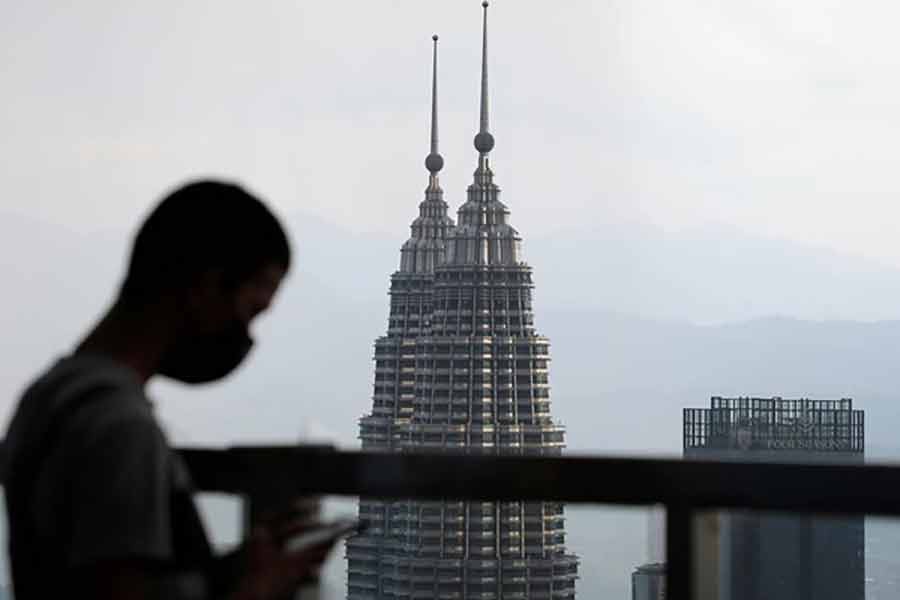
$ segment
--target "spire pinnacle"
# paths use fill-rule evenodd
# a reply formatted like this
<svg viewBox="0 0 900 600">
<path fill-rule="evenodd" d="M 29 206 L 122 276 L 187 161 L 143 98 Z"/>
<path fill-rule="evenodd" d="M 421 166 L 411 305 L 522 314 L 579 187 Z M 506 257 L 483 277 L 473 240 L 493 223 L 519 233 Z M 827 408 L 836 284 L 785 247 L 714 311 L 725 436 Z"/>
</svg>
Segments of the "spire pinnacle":
<svg viewBox="0 0 900 600">
<path fill-rule="evenodd" d="M 488 3 L 486 0 L 482 2 L 483 12 L 483 36 L 482 59 L 481 88 L 480 121 L 480 126 L 479 131 L 474 140 L 474 144 L 479 153 L 483 156 L 490 152 L 494 145 L 494 140 L 489 131 L 489 106 L 488 93 L 487 42 L 487 11 Z"/>
<path fill-rule="evenodd" d="M 439 39 L 437 35 L 433 35 L 433 62 L 432 101 L 431 124 L 430 153 L 426 158 L 425 165 L 430 174 L 430 178 L 433 185 L 436 185 L 436 181 L 437 173 L 443 168 L 443 159 L 438 150 L 437 98 L 437 43 Z"/>
</svg>

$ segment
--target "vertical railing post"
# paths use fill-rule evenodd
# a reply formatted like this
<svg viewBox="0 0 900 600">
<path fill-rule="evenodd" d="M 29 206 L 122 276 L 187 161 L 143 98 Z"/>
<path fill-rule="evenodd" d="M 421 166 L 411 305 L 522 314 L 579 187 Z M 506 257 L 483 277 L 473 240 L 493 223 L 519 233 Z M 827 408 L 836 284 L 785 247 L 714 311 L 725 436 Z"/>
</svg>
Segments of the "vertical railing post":
<svg viewBox="0 0 900 600">
<path fill-rule="evenodd" d="M 690 507 L 682 505 L 666 505 L 666 598 L 673 600 L 693 600 L 694 578 L 694 512 Z"/>
</svg>

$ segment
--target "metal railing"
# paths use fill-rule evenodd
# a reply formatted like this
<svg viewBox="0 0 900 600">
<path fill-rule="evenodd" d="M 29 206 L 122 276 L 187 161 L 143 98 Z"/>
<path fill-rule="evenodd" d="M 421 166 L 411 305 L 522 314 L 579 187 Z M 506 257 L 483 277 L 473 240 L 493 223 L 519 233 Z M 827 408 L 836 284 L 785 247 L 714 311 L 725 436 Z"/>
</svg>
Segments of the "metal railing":
<svg viewBox="0 0 900 600">
<path fill-rule="evenodd" d="M 518 457 L 346 452 L 320 447 L 239 447 L 222 450 L 188 449 L 181 450 L 199 490 L 239 494 L 252 506 L 263 506 L 299 495 L 332 495 L 430 499 L 446 498 L 489 501 L 553 501 L 623 505 L 665 505 L 666 512 L 667 597 L 679 600 L 692 598 L 696 565 L 692 564 L 696 543 L 693 519 L 702 511 L 712 509 L 751 509 L 830 514 L 900 516 L 900 466 L 880 465 L 778 464 L 600 457 Z"/>
</svg>

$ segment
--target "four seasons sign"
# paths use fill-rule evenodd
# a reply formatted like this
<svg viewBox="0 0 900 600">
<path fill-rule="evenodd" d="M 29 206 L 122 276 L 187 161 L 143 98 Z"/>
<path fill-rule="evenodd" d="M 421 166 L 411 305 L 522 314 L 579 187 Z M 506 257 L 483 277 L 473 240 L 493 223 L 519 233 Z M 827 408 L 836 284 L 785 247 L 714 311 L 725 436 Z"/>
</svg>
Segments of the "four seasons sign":
<svg viewBox="0 0 900 600">
<path fill-rule="evenodd" d="M 760 449 L 781 450 L 802 450 L 829 451 L 850 450 L 850 441 L 847 435 L 836 435 L 835 428 L 832 424 L 818 423 L 809 417 L 800 416 L 792 419 L 786 419 L 777 428 L 777 432 L 770 430 L 768 422 L 756 422 L 752 419 L 746 419 L 738 425 L 734 435 L 734 442 L 740 450 Z"/>
</svg>

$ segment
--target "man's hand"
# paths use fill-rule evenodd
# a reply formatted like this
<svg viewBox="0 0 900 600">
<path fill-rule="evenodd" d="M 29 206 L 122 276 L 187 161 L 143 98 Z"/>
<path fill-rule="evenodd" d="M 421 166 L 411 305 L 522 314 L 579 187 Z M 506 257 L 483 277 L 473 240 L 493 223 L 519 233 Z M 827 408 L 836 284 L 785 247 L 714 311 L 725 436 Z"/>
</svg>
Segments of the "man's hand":
<svg viewBox="0 0 900 600">
<path fill-rule="evenodd" d="M 239 581 L 237 588 L 230 600 L 272 600 L 277 599 L 294 590 L 305 578 L 316 574 L 338 538 L 336 537 L 316 546 L 293 552 L 283 550 L 283 539 L 279 539 L 284 534 L 295 535 L 311 528 L 307 522 L 278 532 L 278 538 L 267 528 L 263 527 L 256 528 L 244 545 L 243 550 L 245 570 Z"/>
</svg>

